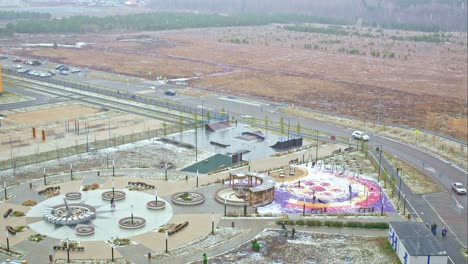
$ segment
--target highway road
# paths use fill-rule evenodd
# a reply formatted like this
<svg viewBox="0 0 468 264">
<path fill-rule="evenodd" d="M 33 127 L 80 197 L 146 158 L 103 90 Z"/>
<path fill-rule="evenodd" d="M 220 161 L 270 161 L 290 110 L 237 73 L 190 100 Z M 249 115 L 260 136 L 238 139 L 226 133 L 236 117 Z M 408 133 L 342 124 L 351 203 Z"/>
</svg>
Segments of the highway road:
<svg viewBox="0 0 468 264">
<path fill-rule="evenodd" d="M 464 257 L 457 251 L 462 247 L 467 248 L 467 197 L 454 194 L 450 189 L 450 182 L 459 181 L 467 186 L 467 174 L 466 170 L 418 147 L 374 134 L 369 142 L 375 146 L 382 145 L 383 151 L 391 154 L 419 168 L 434 179 L 442 188 L 443 192 L 423 195 L 413 195 L 409 201 L 416 209 L 418 215 L 422 221 L 430 223 L 436 222 L 440 227 L 449 226 L 449 234 L 456 234 L 456 236 L 451 235 L 441 242 L 455 263 L 465 263 Z M 140 81 L 132 79 L 132 85 L 126 83 L 86 78 L 82 75 L 59 77 L 123 91 L 127 90 L 131 93 L 174 100 L 182 104 L 202 108 L 206 111 L 220 111 L 224 109 L 230 116 L 236 119 L 242 116 L 253 116 L 262 120 L 267 114 L 269 119 L 278 123 L 281 116 L 287 121 L 291 120 L 291 128 L 299 121 L 302 127 L 316 130 L 339 137 L 350 138 L 353 128 L 336 125 L 319 121 L 300 118 L 279 113 L 281 106 L 280 104 L 220 94 L 212 94 L 199 98 L 179 94 L 174 97 L 163 96 L 162 91 L 175 87 L 159 86 L 153 89 L 151 81 Z M 47 97 L 31 93 L 26 95 L 36 97 L 35 103 L 47 103 Z M 11 104 L 5 107 L 22 107 L 23 103 Z M 5 86 L 6 91 L 18 92 L 18 91 Z"/>
</svg>

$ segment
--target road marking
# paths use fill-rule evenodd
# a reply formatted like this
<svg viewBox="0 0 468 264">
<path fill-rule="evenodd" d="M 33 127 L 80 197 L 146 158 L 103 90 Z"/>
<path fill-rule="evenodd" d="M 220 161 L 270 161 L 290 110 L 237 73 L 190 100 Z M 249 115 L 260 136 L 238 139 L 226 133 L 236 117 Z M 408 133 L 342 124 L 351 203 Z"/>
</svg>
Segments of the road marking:
<svg viewBox="0 0 468 264">
<path fill-rule="evenodd" d="M 240 99 L 232 99 L 224 97 L 219 97 L 219 99 L 227 101 L 230 101 L 244 104 L 256 106 L 269 105 L 269 104 L 258 102 L 251 101 L 247 101 Z"/>
<path fill-rule="evenodd" d="M 427 170 L 431 172 L 436 173 L 435 169 L 431 167 L 425 167 L 425 170 Z"/>
<path fill-rule="evenodd" d="M 147 90 L 135 92 L 135 94 L 146 94 L 155 92 L 155 90 L 154 90 L 150 89 L 152 90 Z"/>
</svg>

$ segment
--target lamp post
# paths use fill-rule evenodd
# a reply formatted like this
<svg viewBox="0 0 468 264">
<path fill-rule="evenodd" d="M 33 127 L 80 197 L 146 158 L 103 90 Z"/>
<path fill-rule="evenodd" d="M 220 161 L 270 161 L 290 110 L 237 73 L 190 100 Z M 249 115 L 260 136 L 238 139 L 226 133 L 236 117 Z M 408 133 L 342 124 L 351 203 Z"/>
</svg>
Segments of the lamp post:
<svg viewBox="0 0 468 264">
<path fill-rule="evenodd" d="M 168 180 L 167 175 L 167 164 L 165 161 L 164 165 L 165 171 L 165 180 L 167 181 Z"/>
<path fill-rule="evenodd" d="M 397 174 L 399 178 L 399 192 L 398 201 L 400 202 L 401 191 L 401 187 L 402 179 L 400 171 L 402 171 L 402 169 L 401 168 L 397 168 Z"/>
<path fill-rule="evenodd" d="M 133 217 L 133 205 L 131 205 L 131 224 L 133 225 L 134 224 Z"/>
<path fill-rule="evenodd" d="M 113 178 L 112 180 L 112 196 L 114 199 L 115 195 L 115 182 Z"/>
<path fill-rule="evenodd" d="M 214 212 L 212 212 L 212 216 L 211 219 L 212 221 L 211 220 L 212 224 L 212 235 L 214 235 Z"/>
<path fill-rule="evenodd" d="M 304 193 L 303 200 L 303 218 L 305 215 L 305 206 L 306 208 L 305 200 L 306 198 Z"/>
<path fill-rule="evenodd" d="M 5 228 L 6 241 L 7 245 L 7 252 L 11 251 L 10 250 L 9 247 L 9 233 L 8 229 Z"/>
<path fill-rule="evenodd" d="M 111 238 L 111 242 L 110 240 L 111 244 L 111 261 L 113 264 L 114 260 L 114 240 L 112 236 Z"/>
<path fill-rule="evenodd" d="M 112 176 L 115 176 L 115 164 L 113 159 L 112 162 Z"/>
<path fill-rule="evenodd" d="M 155 188 L 155 206 L 157 206 L 158 196 L 158 190 L 159 189 Z"/>
<path fill-rule="evenodd" d="M 406 213 L 406 197 L 403 193 L 404 205 L 404 210 L 403 215 L 407 214 Z"/>
<path fill-rule="evenodd" d="M 227 214 L 227 200 L 225 195 L 224 200 L 224 216 L 228 215 Z"/>
<path fill-rule="evenodd" d="M 165 235 L 165 251 L 167 254 L 168 250 L 168 232 L 166 228 Z"/>
<path fill-rule="evenodd" d="M 315 163 L 317 163 L 318 157 L 318 130 L 316 130 L 316 150 Z"/>
<path fill-rule="evenodd" d="M 70 243 L 69 238 L 66 238 L 67 252 L 67 263 L 70 263 L 70 259 L 69 255 L 70 249 Z"/>
<path fill-rule="evenodd" d="M 43 172 L 44 172 L 43 175 L 44 185 L 48 184 L 46 182 L 46 170 L 44 167 Z"/>
<path fill-rule="evenodd" d="M 248 162 L 249 162 L 248 165 L 248 170 L 250 173 L 251 169 L 251 159 L 249 159 Z"/>
<path fill-rule="evenodd" d="M 377 148 L 376 149 L 379 153 L 379 159 L 378 174 L 378 183 L 380 180 L 381 170 L 381 166 L 382 150 L 382 145 L 376 145 Z"/>
<path fill-rule="evenodd" d="M 73 180 L 73 166 L 74 165 L 70 164 L 70 179 Z"/>
<path fill-rule="evenodd" d="M 7 199 L 7 189 L 6 182 L 5 180 L 3 184 L 4 186 L 4 190 L 5 202 Z"/>
</svg>

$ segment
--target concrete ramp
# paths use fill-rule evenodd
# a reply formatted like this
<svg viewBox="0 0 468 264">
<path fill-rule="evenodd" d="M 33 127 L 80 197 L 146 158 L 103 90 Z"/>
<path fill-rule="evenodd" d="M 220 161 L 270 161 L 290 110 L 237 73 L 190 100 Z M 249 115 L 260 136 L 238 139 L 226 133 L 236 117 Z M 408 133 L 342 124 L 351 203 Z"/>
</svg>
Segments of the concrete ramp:
<svg viewBox="0 0 468 264">
<path fill-rule="evenodd" d="M 221 121 L 223 122 L 218 122 L 207 124 L 205 124 L 205 128 L 211 131 L 215 132 L 231 128 L 229 121 Z"/>
</svg>

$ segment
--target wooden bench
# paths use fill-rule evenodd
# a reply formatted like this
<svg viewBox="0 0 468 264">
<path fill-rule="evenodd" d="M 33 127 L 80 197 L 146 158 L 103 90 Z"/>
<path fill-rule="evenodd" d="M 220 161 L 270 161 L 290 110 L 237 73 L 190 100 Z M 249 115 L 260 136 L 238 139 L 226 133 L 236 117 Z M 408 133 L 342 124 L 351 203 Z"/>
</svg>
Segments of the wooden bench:
<svg viewBox="0 0 468 264">
<path fill-rule="evenodd" d="M 15 235 L 16 234 L 16 230 L 11 226 L 6 226 L 6 229 L 10 234 Z"/>
<path fill-rule="evenodd" d="M 60 190 L 60 186 L 50 186 L 52 187 L 47 187 L 46 189 L 39 191 L 38 192 L 39 196 L 40 195 L 47 193 L 49 191 L 51 191 Z"/>
<path fill-rule="evenodd" d="M 358 208 L 358 212 L 365 212 L 363 213 L 370 212 L 374 212 L 374 207 L 360 207 L 362 208 Z"/>
<path fill-rule="evenodd" d="M 6 218 L 12 213 L 13 209 L 11 208 L 9 208 L 4 214 L 4 218 Z"/>
<path fill-rule="evenodd" d="M 168 231 L 168 235 L 172 235 L 176 233 L 181 230 L 187 226 L 188 226 L 189 222 L 187 221 L 184 222 L 177 225 L 173 228 Z"/>
<path fill-rule="evenodd" d="M 69 250 L 72 251 L 84 251 L 84 247 L 76 246 L 72 247 L 70 247 Z M 56 250 L 67 250 L 67 247 L 65 246 L 53 246 L 53 249 Z"/>
<path fill-rule="evenodd" d="M 150 185 L 143 182 L 128 182 L 128 185 L 131 186 L 140 186 L 144 188 L 153 189 L 155 189 L 155 186 L 154 185 Z"/>
</svg>

